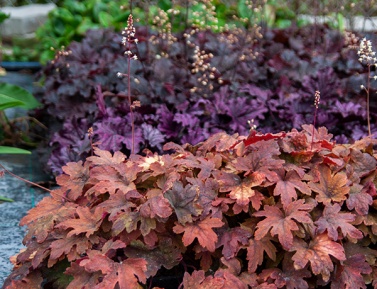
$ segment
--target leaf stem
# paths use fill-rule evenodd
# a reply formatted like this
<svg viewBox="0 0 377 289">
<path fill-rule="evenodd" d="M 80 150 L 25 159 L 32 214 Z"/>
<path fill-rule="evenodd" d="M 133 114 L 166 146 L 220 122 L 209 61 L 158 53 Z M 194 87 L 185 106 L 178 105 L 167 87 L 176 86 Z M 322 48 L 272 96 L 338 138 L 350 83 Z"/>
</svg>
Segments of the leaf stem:
<svg viewBox="0 0 377 289">
<path fill-rule="evenodd" d="M 7 169 L 0 163 L 0 167 L 6 172 L 12 176 L 20 180 L 33 186 L 34 186 L 38 187 L 50 193 L 53 191 L 51 190 L 50 190 L 38 184 L 31 181 L 25 179 L 13 173 Z"/>
<path fill-rule="evenodd" d="M 370 77 L 371 71 L 370 64 L 368 64 L 368 72 L 367 87 L 366 91 L 367 95 L 367 117 L 368 133 L 370 137 L 371 135 L 370 116 Z"/>
</svg>

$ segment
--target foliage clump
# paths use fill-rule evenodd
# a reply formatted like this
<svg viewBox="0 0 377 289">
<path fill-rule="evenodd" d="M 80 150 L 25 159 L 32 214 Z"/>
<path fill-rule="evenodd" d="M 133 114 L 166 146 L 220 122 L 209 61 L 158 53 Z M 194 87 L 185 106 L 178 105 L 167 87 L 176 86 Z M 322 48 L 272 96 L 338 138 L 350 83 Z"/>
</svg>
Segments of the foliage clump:
<svg viewBox="0 0 377 289">
<path fill-rule="evenodd" d="M 19 224 L 27 226 L 27 234 L 24 239 L 26 249 L 14 257 L 14 270 L 5 283 L 4 288 L 39 288 L 43 283 L 46 288 L 152 288 L 153 280 L 165 273 L 181 276 L 183 288 L 316 288 L 327 285 L 331 288 L 366 288 L 366 283 L 377 287 L 375 238 L 377 164 L 376 153 L 373 149 L 377 141 L 370 138 L 364 138 L 352 145 L 335 144 L 324 127 L 314 131 L 312 125 L 304 125 L 302 131 L 293 130 L 276 134 L 251 132 L 248 136 L 229 135 L 221 131 L 196 146 L 170 143 L 164 145 L 165 155 L 160 155 L 147 151 L 142 155 L 127 156 L 118 151 L 114 153 L 97 148 L 85 161 L 71 162 L 63 167 L 64 173 L 56 178 L 59 188 L 54 190 L 24 217 Z"/>
<path fill-rule="evenodd" d="M 140 152 L 145 148 L 161 153 L 162 143 L 170 142 L 195 144 L 218 132 L 246 134 L 250 127 L 249 122 L 263 132 L 277 132 L 294 128 L 299 129 L 302 124 L 313 122 L 313 97 L 318 90 L 321 94 L 321 102 L 318 109 L 317 120 L 318 127 L 326 125 L 338 143 L 351 143 L 367 134 L 365 90 L 361 88 L 369 76 L 359 59 L 353 43 L 348 43 L 348 38 L 325 26 L 310 26 L 302 28 L 275 29 L 263 31 L 264 37 L 260 39 L 258 27 L 254 31 L 240 29 L 217 34 L 201 30 L 192 34 L 177 33 L 170 37 L 152 33 L 145 27 L 138 27 L 136 31 L 139 43 L 129 48 L 138 59 L 131 62 L 130 72 L 131 82 L 131 102 L 140 101 L 141 106 L 135 109 L 135 150 Z M 49 141 L 52 148 L 49 165 L 53 172 L 60 173 L 65 162 L 83 160 L 90 153 L 90 142 L 85 132 L 92 126 L 95 141 L 100 141 L 99 148 L 107 150 L 121 150 L 128 155 L 131 149 L 130 107 L 127 102 L 128 86 L 126 81 L 117 77 L 116 73 L 129 67 L 121 43 L 121 35 L 107 30 L 93 30 L 79 43 L 73 42 L 65 53 L 44 67 L 40 77 L 43 84 L 42 100 L 48 113 L 47 118 L 54 131 Z M 370 105 L 371 133 L 376 132 L 376 98 L 371 98 Z M 368 92 L 372 95 L 377 89 L 372 79 Z M 313 30 L 317 31 L 313 39 Z"/>
</svg>

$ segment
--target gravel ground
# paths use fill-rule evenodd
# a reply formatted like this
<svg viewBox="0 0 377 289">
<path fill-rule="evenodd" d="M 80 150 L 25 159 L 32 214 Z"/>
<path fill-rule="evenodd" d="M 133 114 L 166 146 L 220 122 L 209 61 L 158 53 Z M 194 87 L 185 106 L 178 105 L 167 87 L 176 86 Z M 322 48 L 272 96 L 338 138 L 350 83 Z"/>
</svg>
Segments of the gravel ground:
<svg viewBox="0 0 377 289">
<path fill-rule="evenodd" d="M 38 190 L 31 188 L 25 183 L 5 173 L 5 174 L 0 180 L 0 196 L 11 198 L 15 202 L 6 202 L 0 203 L 0 287 L 2 287 L 6 277 L 10 274 L 13 267 L 9 260 L 10 257 L 18 253 L 20 249 L 24 247 L 22 244 L 22 240 L 25 233 L 25 228 L 19 227 L 19 222 L 24 215 L 39 201 L 43 198 L 46 194 Z M 37 156 L 33 154 L 32 156 L 18 155 L 0 155 L 0 163 L 9 170 L 18 175 L 29 180 L 36 181 L 46 180 L 46 176 L 42 172 L 37 160 Z"/>
</svg>

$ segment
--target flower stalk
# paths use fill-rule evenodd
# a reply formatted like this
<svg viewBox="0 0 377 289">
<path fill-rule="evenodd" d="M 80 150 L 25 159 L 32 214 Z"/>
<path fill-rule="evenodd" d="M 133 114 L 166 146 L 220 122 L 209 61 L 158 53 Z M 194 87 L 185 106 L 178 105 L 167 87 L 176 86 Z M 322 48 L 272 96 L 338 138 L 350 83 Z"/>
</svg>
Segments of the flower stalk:
<svg viewBox="0 0 377 289">
<path fill-rule="evenodd" d="M 136 44 L 138 43 L 138 39 L 135 36 L 136 31 L 133 22 L 133 18 L 132 14 L 130 14 L 127 21 L 127 26 L 122 32 L 123 36 L 122 40 L 122 44 L 127 48 L 124 54 L 127 58 L 127 75 L 120 72 L 117 73 L 118 77 L 127 77 L 127 85 L 128 89 L 127 94 L 130 110 L 131 126 L 131 136 L 132 140 L 131 149 L 131 154 L 135 154 L 135 130 L 134 109 L 140 106 L 140 102 L 137 101 L 133 102 L 131 100 L 131 80 L 130 76 L 131 72 L 131 59 L 136 60 L 138 59 L 136 55 L 131 52 L 131 44 L 135 43 Z"/>
</svg>

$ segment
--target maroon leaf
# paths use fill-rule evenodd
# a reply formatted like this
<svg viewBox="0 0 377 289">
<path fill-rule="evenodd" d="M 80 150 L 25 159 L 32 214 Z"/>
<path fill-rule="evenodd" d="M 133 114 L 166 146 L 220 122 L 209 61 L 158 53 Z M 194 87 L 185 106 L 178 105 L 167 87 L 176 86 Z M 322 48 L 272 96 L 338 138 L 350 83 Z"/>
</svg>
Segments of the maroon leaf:
<svg viewBox="0 0 377 289">
<path fill-rule="evenodd" d="M 268 255 L 271 260 L 275 261 L 276 259 L 276 252 L 277 252 L 276 248 L 271 241 L 271 238 L 267 237 L 263 238 L 259 240 L 255 239 L 249 239 L 249 243 L 247 247 L 248 272 L 253 273 L 255 272 L 258 266 L 258 265 L 262 265 L 262 263 L 266 260 L 264 257 L 264 252 Z"/>
<path fill-rule="evenodd" d="M 241 247 L 241 245 L 245 245 L 248 244 L 248 240 L 251 236 L 251 233 L 239 227 L 235 227 L 228 230 L 223 233 L 220 240 L 219 241 L 219 246 L 223 246 L 223 248 L 222 252 L 224 257 L 228 259 L 233 257 L 237 255 L 238 252 Z"/>
<path fill-rule="evenodd" d="M 344 237 L 348 236 L 354 239 L 361 239 L 364 235 L 350 223 L 354 221 L 356 217 L 351 213 L 340 212 L 341 208 L 339 204 L 335 204 L 333 205 L 329 205 L 324 208 L 323 215 L 314 223 L 318 226 L 317 229 L 317 233 L 323 233 L 326 229 L 328 235 L 332 240 L 337 241 L 339 237 L 338 234 L 338 228 L 340 229 Z"/>
<path fill-rule="evenodd" d="M 362 274 L 368 274 L 372 273 L 372 268 L 365 259 L 365 256 L 361 254 L 357 254 L 349 258 L 345 261 L 338 267 L 335 275 L 331 283 L 331 289 L 343 288 L 356 289 L 361 289 L 359 288 L 366 289 L 367 287 L 365 281 Z"/>
<path fill-rule="evenodd" d="M 350 187 L 349 196 L 346 201 L 347 208 L 351 210 L 354 209 L 360 215 L 364 215 L 368 214 L 369 208 L 369 206 L 373 204 L 373 199 L 371 195 L 367 193 L 366 188 L 359 184 L 355 183 Z"/>
</svg>

